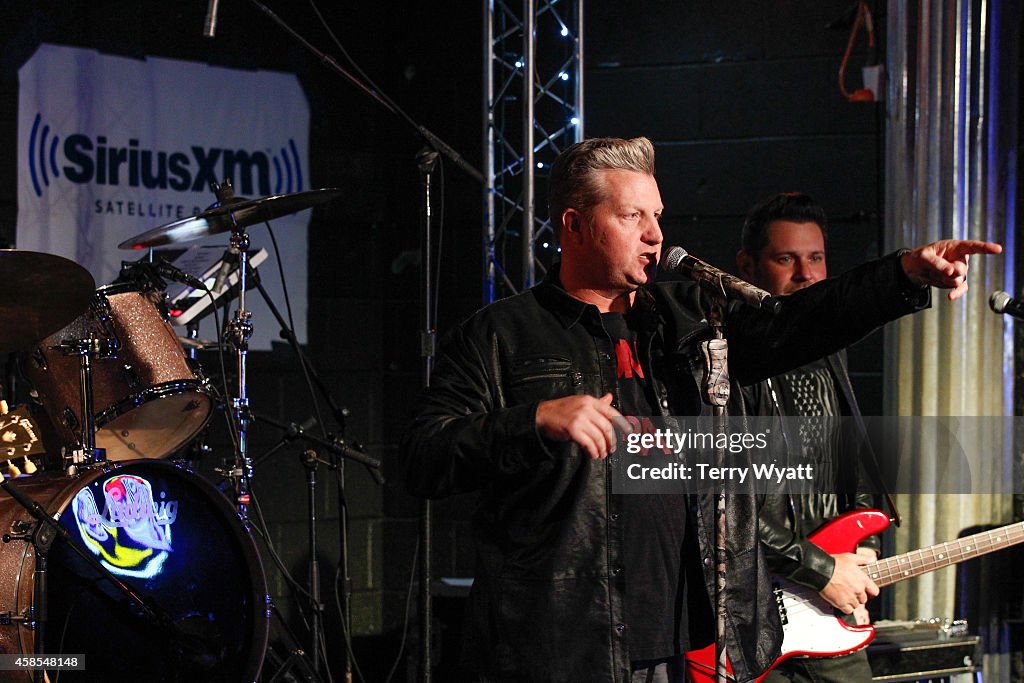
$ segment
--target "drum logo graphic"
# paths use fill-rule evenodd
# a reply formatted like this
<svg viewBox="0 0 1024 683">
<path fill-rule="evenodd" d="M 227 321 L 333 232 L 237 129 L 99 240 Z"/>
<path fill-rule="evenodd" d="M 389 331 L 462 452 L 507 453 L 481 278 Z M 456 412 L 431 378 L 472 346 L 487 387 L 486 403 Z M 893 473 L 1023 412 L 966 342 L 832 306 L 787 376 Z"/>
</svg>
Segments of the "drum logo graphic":
<svg viewBox="0 0 1024 683">
<path fill-rule="evenodd" d="M 118 575 L 148 579 L 159 575 L 169 555 L 173 551 L 171 529 L 177 518 L 177 501 L 155 501 L 151 484 L 144 478 L 133 475 L 117 475 L 103 482 L 104 510 L 100 511 L 91 487 L 83 488 L 73 499 L 73 512 L 77 528 L 86 547 L 96 555 L 107 569 Z"/>
</svg>

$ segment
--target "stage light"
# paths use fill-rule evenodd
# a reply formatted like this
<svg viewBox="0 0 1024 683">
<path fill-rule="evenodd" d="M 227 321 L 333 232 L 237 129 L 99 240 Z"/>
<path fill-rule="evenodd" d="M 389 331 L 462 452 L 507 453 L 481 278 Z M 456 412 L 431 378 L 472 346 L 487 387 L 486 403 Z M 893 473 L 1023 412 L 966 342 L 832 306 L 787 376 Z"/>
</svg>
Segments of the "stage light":
<svg viewBox="0 0 1024 683">
<path fill-rule="evenodd" d="M 573 116 L 570 120 L 570 124 L 574 126 L 575 126 L 579 125 L 580 121 L 579 117 Z"/>
<path fill-rule="evenodd" d="M 563 25 L 560 32 L 562 37 L 567 37 L 569 33 L 568 28 Z"/>
<path fill-rule="evenodd" d="M 569 75 L 564 72 L 560 72 L 559 77 L 564 81 L 568 81 L 569 79 Z"/>
<path fill-rule="evenodd" d="M 515 67 L 518 68 L 522 68 L 524 67 L 524 63 L 522 59 L 518 59 L 515 63 Z"/>
</svg>

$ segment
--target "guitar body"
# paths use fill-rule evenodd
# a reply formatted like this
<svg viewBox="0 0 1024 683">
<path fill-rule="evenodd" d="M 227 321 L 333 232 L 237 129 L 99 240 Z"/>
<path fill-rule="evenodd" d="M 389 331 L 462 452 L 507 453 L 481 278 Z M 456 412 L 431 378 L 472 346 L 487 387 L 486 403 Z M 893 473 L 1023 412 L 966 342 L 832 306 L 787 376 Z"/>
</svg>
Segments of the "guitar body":
<svg viewBox="0 0 1024 683">
<path fill-rule="evenodd" d="M 866 647 L 874 637 L 874 628 L 870 626 L 850 626 L 835 616 L 833 608 L 815 590 L 781 579 L 776 579 L 774 587 L 783 624 L 784 637 L 779 658 L 756 681 L 761 682 L 773 668 L 786 659 L 799 656 L 830 657 L 846 655 Z M 889 525 L 888 516 L 877 510 L 857 510 L 839 516 L 808 536 L 809 540 L 830 554 L 853 553 L 861 541 L 884 530 Z M 688 652 L 686 656 L 690 679 L 698 683 L 715 683 L 715 648 L 713 643 L 705 648 Z M 732 674 L 731 665 L 726 668 Z"/>
</svg>

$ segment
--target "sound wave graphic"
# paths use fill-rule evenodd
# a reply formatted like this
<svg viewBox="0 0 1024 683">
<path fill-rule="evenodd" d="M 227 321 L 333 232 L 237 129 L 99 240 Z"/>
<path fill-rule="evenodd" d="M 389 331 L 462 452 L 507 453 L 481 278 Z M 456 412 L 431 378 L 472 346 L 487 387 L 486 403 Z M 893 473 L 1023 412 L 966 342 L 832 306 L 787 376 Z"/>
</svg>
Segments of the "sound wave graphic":
<svg viewBox="0 0 1024 683">
<path fill-rule="evenodd" d="M 30 176 L 36 196 L 41 198 L 43 186 L 49 187 L 51 177 L 56 178 L 60 175 L 56 160 L 56 154 L 60 138 L 56 134 L 48 140 L 50 129 L 49 125 L 42 124 L 41 114 L 37 113 L 33 123 L 28 142 L 28 155 Z"/>
<path fill-rule="evenodd" d="M 303 180 L 300 160 L 297 148 L 293 139 L 289 139 L 287 147 L 282 147 L 279 151 L 279 155 L 271 156 L 274 169 L 274 182 L 273 195 L 303 191 Z"/>
</svg>

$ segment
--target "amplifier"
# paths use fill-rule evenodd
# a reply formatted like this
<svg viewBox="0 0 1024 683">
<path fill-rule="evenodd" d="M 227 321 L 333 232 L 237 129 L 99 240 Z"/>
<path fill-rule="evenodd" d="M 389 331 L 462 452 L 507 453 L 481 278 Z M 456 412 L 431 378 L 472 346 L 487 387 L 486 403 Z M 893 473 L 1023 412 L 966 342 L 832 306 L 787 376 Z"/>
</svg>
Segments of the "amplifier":
<svg viewBox="0 0 1024 683">
<path fill-rule="evenodd" d="M 949 677 L 981 671 L 981 656 L 978 636 L 967 634 L 967 622 L 931 619 L 927 621 L 904 622 L 882 621 L 876 624 L 876 637 L 866 650 L 872 670 L 874 681 L 914 681 Z"/>
</svg>

